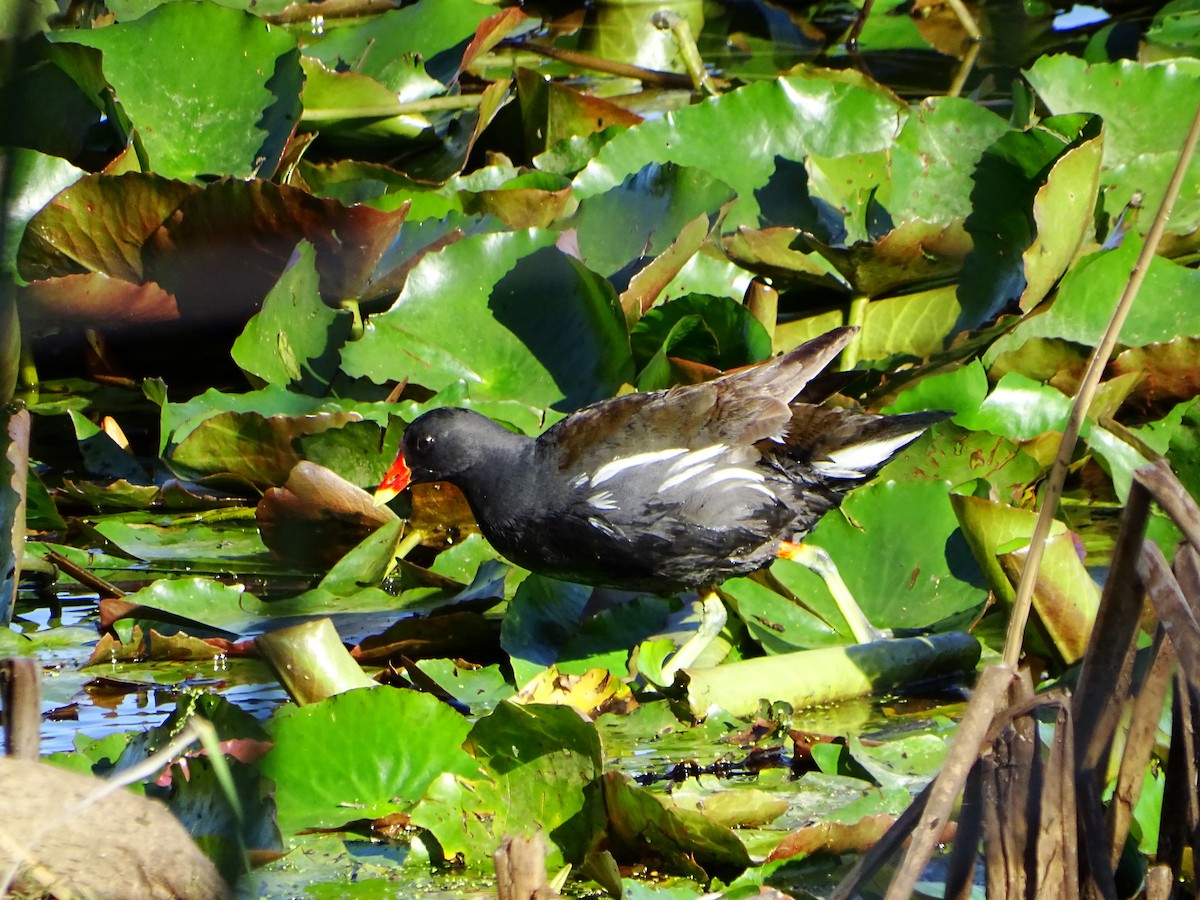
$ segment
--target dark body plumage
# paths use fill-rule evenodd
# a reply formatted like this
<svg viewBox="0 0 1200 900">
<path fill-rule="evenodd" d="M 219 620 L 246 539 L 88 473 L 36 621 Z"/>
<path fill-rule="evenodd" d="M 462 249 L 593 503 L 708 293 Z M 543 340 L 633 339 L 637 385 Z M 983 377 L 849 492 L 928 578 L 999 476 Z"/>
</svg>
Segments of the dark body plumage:
<svg viewBox="0 0 1200 900">
<path fill-rule="evenodd" d="M 663 593 L 715 584 L 769 565 L 783 541 L 798 540 L 851 489 L 867 481 L 900 450 L 947 414 L 933 413 L 881 416 L 792 401 L 848 341 L 854 329 L 837 329 L 764 364 L 707 382 L 654 393 L 635 393 L 596 403 L 572 414 L 535 439 L 512 433 L 472 410 L 441 408 L 417 418 L 404 433 L 403 454 L 415 482 L 447 481 L 461 488 L 486 538 L 502 555 L 530 570 L 573 582 Z"/>
</svg>

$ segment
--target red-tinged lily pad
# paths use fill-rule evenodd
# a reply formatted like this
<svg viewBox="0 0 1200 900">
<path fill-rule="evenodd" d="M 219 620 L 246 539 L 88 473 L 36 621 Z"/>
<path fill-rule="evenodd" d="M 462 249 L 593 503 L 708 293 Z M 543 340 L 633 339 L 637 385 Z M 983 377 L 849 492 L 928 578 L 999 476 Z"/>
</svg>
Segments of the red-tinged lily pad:
<svg viewBox="0 0 1200 900">
<path fill-rule="evenodd" d="M 138 284 L 114 278 L 99 272 L 61 276 L 33 282 L 22 287 L 19 294 L 22 314 L 33 333 L 56 330 L 65 325 L 115 330 L 176 321 L 180 317 L 175 297 L 153 282 Z"/>
<path fill-rule="evenodd" d="M 384 252 L 391 245 L 408 212 L 405 204 L 390 212 L 317 198 L 303 191 L 262 181 L 221 181 L 202 188 L 152 175 L 88 176 L 66 190 L 30 221 L 17 262 L 23 277 L 31 281 L 92 272 L 137 285 L 153 281 L 159 288 L 121 293 L 87 282 L 94 295 L 85 303 L 67 297 L 68 308 L 88 314 L 83 324 L 104 324 L 101 300 L 120 301 L 106 312 L 111 323 L 121 325 L 129 314 L 124 304 L 136 299 L 138 314 L 154 322 L 170 315 L 169 295 L 175 299 L 179 315 L 193 323 L 241 323 L 256 311 L 285 268 L 297 243 L 304 238 L 315 246 L 323 296 L 333 301 L 358 297 L 367 289 Z M 43 316 L 62 315 L 46 304 L 64 292 L 52 283 L 40 285 L 34 295 Z M 130 215 L 135 225 L 124 227 Z"/>
<path fill-rule="evenodd" d="M 609 850 L 619 863 L 626 865 L 643 865 L 653 871 L 684 876 L 705 884 L 716 878 L 726 882 L 736 877 L 751 864 L 748 853 L 733 831 L 694 811 L 669 807 L 653 794 L 633 784 L 628 777 L 616 772 L 606 772 L 602 780 L 608 823 Z"/>
<path fill-rule="evenodd" d="M 386 507 L 375 506 L 369 494 L 324 467 L 302 460 L 292 469 L 283 487 L 268 489 L 256 506 L 255 516 L 263 543 L 275 557 L 292 561 L 332 565 L 344 556 L 347 550 L 385 524 L 396 521 L 396 514 Z"/>
<path fill-rule="evenodd" d="M 399 665 L 401 660 L 460 659 L 483 665 L 502 661 L 504 656 L 500 649 L 498 622 L 484 618 L 479 612 L 449 612 L 427 616 L 408 616 L 398 621 L 383 632 L 364 638 L 350 652 L 362 665 Z"/>
<path fill-rule="evenodd" d="M 30 221 L 19 251 L 18 266 L 22 277 L 30 282 L 92 272 L 135 285 L 142 283 L 146 277 L 143 253 L 145 243 L 185 198 L 201 191 L 202 187 L 152 174 L 132 173 L 118 176 L 88 175 L 61 192 Z"/>
<path fill-rule="evenodd" d="M 286 266 L 297 243 L 303 238 L 315 246 L 322 295 L 332 302 L 360 297 L 385 250 L 393 242 L 408 212 L 405 204 L 390 213 L 361 205 L 347 207 L 335 201 L 316 198 L 303 191 L 262 181 L 223 180 L 188 198 L 151 237 L 146 248 L 146 273 L 177 297 L 182 316 L 208 322 L 244 318 L 257 309 Z"/>
<path fill-rule="evenodd" d="M 460 748 L 471 727 L 466 719 L 433 697 L 413 692 L 382 687 L 351 691 L 305 707 L 284 707 L 270 719 L 266 729 L 276 748 L 259 762 L 260 770 L 275 782 L 279 824 L 286 834 L 308 827 L 334 827 L 356 819 L 382 817 L 417 800 L 437 777 L 446 773 L 467 776 L 477 774 L 477 763 Z"/>
</svg>

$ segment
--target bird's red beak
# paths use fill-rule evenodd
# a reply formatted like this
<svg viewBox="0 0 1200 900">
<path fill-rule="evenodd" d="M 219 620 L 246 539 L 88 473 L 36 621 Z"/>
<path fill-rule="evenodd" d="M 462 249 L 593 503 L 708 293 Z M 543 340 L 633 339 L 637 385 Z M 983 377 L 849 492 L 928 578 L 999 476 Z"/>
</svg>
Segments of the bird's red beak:
<svg viewBox="0 0 1200 900">
<path fill-rule="evenodd" d="M 374 506 L 381 506 L 387 503 L 401 492 L 409 485 L 411 478 L 411 470 L 406 463 L 401 452 L 397 457 L 374 493 Z"/>
</svg>

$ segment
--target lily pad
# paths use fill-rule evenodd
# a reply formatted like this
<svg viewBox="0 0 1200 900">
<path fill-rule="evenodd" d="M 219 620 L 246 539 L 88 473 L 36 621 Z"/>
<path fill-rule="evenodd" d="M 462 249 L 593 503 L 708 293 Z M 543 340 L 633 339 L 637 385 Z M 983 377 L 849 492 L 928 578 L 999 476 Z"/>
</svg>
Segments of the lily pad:
<svg viewBox="0 0 1200 900">
<path fill-rule="evenodd" d="M 610 284 L 551 246 L 554 234 L 537 230 L 467 238 L 425 257 L 413 270 L 391 310 L 368 318 L 363 338 L 344 347 L 341 368 L 351 376 L 366 376 L 377 382 L 408 380 L 437 392 L 462 379 L 470 396 L 478 400 L 518 400 L 532 408 L 565 412 L 612 394 L 633 375 L 623 315 Z"/>
<path fill-rule="evenodd" d="M 204 175 L 232 175 L 239 178 L 271 174 L 300 113 L 299 92 L 302 80 L 295 38 L 248 13 L 206 2 L 179 2 L 162 5 L 138 19 L 98 29 L 78 29 L 50 32 L 52 39 L 94 46 L 104 52 L 103 70 L 136 130 L 156 173 L 169 177 L 191 179 Z"/>
<path fill-rule="evenodd" d="M 381 688 L 354 690 L 305 707 L 284 707 L 271 718 L 266 729 L 276 747 L 259 762 L 261 771 L 275 782 L 279 824 L 286 834 L 305 827 L 336 827 L 352 820 L 385 816 L 418 799 L 435 778 L 445 773 L 471 775 L 477 771 L 477 763 L 460 747 L 470 728 L 466 719 L 430 696 L 402 690 Z M 418 731 L 422 739 L 410 739 Z"/>
</svg>

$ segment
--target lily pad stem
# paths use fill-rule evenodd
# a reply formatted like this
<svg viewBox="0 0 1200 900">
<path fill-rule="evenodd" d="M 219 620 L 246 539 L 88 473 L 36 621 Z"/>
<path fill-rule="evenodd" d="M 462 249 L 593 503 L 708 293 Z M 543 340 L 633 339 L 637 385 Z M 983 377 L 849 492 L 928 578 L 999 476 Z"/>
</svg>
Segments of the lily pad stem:
<svg viewBox="0 0 1200 900">
<path fill-rule="evenodd" d="M 422 100 L 374 106 L 352 107 L 340 107 L 311 110 L 306 110 L 301 117 L 301 122 L 308 123 L 335 122 L 351 119 L 383 119 L 446 110 L 468 109 L 478 107 L 482 101 L 482 94 L 458 94 L 433 97 Z"/>
<path fill-rule="evenodd" d="M 846 325 L 858 327 L 859 331 L 847 345 L 843 351 L 839 365 L 841 371 L 848 371 L 854 368 L 858 361 L 860 355 L 859 351 L 862 332 L 870 299 L 867 295 L 858 294 L 850 302 Z"/>
</svg>

